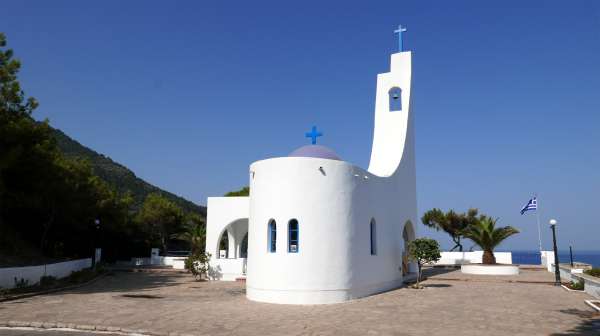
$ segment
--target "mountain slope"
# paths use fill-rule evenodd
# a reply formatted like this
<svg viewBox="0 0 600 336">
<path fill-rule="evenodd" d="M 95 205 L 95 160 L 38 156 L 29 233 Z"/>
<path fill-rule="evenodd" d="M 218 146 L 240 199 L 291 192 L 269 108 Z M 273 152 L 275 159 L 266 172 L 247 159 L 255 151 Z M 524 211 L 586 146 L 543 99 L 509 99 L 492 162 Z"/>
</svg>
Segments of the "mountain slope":
<svg viewBox="0 0 600 336">
<path fill-rule="evenodd" d="M 147 195 L 153 192 L 158 192 L 169 199 L 188 212 L 195 212 L 201 214 L 204 218 L 206 214 L 206 207 L 198 205 L 181 197 L 161 189 L 145 181 L 138 177 L 130 170 L 126 167 L 112 160 L 108 157 L 98 153 L 84 146 L 58 129 L 54 129 L 54 133 L 58 146 L 65 155 L 70 158 L 80 158 L 87 159 L 91 164 L 95 174 L 110 184 L 116 187 L 119 192 L 123 192 L 130 191 L 135 201 L 134 207 L 138 210 Z"/>
</svg>

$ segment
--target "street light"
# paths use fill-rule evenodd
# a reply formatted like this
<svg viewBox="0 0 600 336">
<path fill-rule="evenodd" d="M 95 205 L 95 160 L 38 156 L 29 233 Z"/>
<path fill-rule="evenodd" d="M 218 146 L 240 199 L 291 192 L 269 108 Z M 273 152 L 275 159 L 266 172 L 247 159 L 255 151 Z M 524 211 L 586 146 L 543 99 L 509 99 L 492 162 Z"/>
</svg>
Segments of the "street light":
<svg viewBox="0 0 600 336">
<path fill-rule="evenodd" d="M 94 225 L 95 229 L 93 235 L 93 247 L 92 262 L 92 266 L 95 270 L 97 261 L 96 258 L 97 252 L 96 254 L 97 237 L 100 227 L 100 221 L 99 219 L 95 219 L 94 221 Z"/>
<path fill-rule="evenodd" d="M 558 253 L 556 241 L 556 232 L 555 227 L 556 229 L 557 222 L 555 219 L 551 219 L 549 222 L 552 231 L 553 239 L 554 260 L 555 266 L 555 285 L 560 287 L 561 283 L 559 265 Z"/>
</svg>

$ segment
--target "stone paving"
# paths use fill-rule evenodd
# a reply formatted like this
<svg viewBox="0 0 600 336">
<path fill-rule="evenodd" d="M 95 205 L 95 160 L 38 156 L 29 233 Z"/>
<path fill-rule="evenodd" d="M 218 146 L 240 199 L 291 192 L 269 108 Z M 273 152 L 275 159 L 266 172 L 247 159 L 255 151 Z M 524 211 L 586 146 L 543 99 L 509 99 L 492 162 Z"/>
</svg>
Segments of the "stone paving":
<svg viewBox="0 0 600 336">
<path fill-rule="evenodd" d="M 523 270 L 519 276 L 498 277 L 463 275 L 460 271 L 432 269 L 424 290 L 403 288 L 341 304 L 300 306 L 257 303 L 246 300 L 244 283 L 226 282 L 195 282 L 190 275 L 177 273 L 116 273 L 88 286 L 71 291 L 0 303 L 0 325 L 13 321 L 24 321 L 33 326 L 64 326 L 87 330 L 95 328 L 103 330 L 144 331 L 148 334 L 165 335 L 171 334 L 211 335 L 537 335 L 600 335 L 600 316 L 583 302 L 591 297 L 583 293 L 569 292 L 552 285 L 553 274 L 542 270 Z"/>
</svg>

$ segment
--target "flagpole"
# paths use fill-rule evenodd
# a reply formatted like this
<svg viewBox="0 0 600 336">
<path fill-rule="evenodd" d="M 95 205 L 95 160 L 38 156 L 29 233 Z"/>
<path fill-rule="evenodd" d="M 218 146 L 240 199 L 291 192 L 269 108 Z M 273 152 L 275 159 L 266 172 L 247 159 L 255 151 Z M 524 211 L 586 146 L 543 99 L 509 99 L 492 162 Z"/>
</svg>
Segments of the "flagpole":
<svg viewBox="0 0 600 336">
<path fill-rule="evenodd" d="M 541 233 L 541 229 L 539 213 L 539 200 L 537 194 L 537 192 L 534 197 L 535 197 L 536 201 L 536 215 L 538 230 L 538 237 L 539 247 L 540 255 L 542 250 Z"/>
</svg>

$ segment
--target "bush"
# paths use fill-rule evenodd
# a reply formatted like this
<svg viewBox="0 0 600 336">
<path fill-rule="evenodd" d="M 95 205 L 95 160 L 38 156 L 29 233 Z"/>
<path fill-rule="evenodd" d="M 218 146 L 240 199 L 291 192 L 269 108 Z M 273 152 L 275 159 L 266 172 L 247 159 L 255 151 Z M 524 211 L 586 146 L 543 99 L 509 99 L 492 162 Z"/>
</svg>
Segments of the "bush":
<svg viewBox="0 0 600 336">
<path fill-rule="evenodd" d="M 584 270 L 584 273 L 595 277 L 600 277 L 600 268 L 593 268 L 589 270 Z"/>
<path fill-rule="evenodd" d="M 40 283 L 39 281 L 40 286 L 46 287 L 47 286 L 51 286 L 55 284 L 57 279 L 53 276 L 42 276 L 40 279 Z"/>
<path fill-rule="evenodd" d="M 14 279 L 15 288 L 24 288 L 29 286 L 29 280 L 25 280 L 24 278 L 21 278 L 19 281 L 15 276 Z"/>
<path fill-rule="evenodd" d="M 212 254 L 205 252 L 199 252 L 191 255 L 186 259 L 185 264 L 185 268 L 191 272 L 197 280 L 200 280 L 207 277 L 209 268 L 209 260 Z"/>
<path fill-rule="evenodd" d="M 576 282 L 572 280 L 568 287 L 573 290 L 584 290 L 584 282 L 581 280 L 580 280 Z"/>
</svg>

